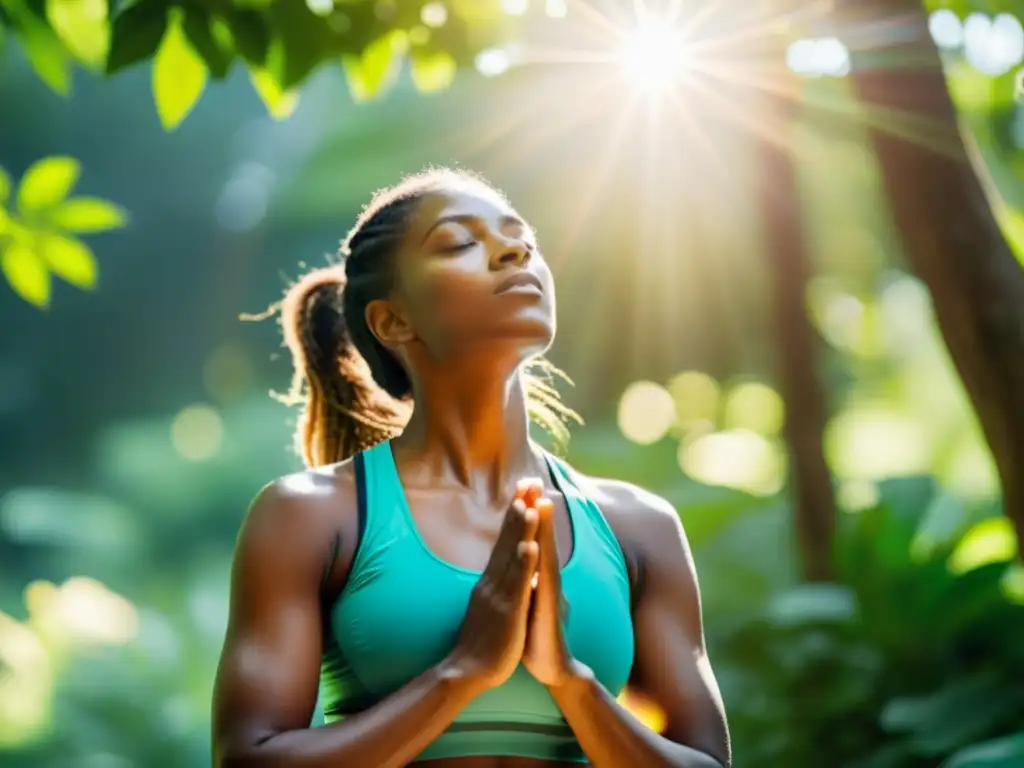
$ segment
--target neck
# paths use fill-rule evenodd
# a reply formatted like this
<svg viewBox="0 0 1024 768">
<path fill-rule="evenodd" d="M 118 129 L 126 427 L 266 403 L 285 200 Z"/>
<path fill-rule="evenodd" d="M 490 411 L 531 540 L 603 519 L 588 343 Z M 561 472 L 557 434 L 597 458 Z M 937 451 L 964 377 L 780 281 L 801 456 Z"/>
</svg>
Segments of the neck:
<svg viewBox="0 0 1024 768">
<path fill-rule="evenodd" d="M 409 423 L 396 443 L 401 450 L 415 456 L 434 477 L 448 475 L 461 485 L 480 488 L 496 498 L 504 498 L 515 481 L 525 476 L 543 476 L 543 458 L 530 440 L 526 400 L 518 365 L 497 369 L 492 358 L 486 364 L 469 360 L 460 362 L 446 361 L 443 367 L 417 365 L 420 375 L 414 385 L 414 410 Z"/>
</svg>

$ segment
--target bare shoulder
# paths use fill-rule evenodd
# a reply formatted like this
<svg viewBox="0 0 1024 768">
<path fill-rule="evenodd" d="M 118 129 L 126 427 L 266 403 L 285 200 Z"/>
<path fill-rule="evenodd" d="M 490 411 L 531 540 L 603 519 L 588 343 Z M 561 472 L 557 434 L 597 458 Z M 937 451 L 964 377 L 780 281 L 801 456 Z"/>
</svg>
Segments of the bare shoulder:
<svg viewBox="0 0 1024 768">
<path fill-rule="evenodd" d="M 656 551 L 665 549 L 666 538 L 674 542 L 676 551 L 681 541 L 685 544 L 685 536 L 677 510 L 671 503 L 662 497 L 633 484 L 614 479 L 583 477 L 587 492 L 601 510 L 609 525 L 622 544 L 638 549 L 641 553 L 648 554 L 653 547 Z"/>
<path fill-rule="evenodd" d="M 305 560 L 307 554 L 321 554 L 318 550 L 342 549 L 342 542 L 353 539 L 357 529 L 357 501 L 352 461 L 348 460 L 337 464 L 304 470 L 277 478 L 262 488 L 251 504 L 240 532 L 237 551 L 240 558 Z M 323 562 L 322 558 L 313 558 L 314 562 Z"/>
</svg>

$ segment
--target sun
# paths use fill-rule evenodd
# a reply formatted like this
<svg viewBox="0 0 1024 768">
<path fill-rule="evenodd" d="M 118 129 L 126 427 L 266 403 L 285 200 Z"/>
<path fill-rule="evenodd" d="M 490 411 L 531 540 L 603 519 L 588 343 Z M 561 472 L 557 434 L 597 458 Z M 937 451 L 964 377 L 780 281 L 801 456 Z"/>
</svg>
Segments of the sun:
<svg viewBox="0 0 1024 768">
<path fill-rule="evenodd" d="M 682 35 L 671 24 L 651 20 L 644 23 L 627 36 L 620 52 L 620 59 L 624 76 L 638 89 L 649 92 L 662 92 L 677 83 L 686 70 L 686 46 Z"/>
</svg>

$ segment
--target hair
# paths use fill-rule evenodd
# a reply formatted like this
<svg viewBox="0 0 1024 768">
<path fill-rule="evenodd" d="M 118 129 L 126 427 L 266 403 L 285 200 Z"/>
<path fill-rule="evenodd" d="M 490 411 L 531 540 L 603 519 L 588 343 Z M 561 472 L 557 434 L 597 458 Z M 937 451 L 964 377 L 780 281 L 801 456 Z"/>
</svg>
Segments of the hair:
<svg viewBox="0 0 1024 768">
<path fill-rule="evenodd" d="M 429 194 L 457 189 L 476 189 L 505 199 L 503 194 L 479 177 L 460 170 L 434 167 L 376 192 L 342 243 L 336 262 L 307 273 L 288 290 L 283 300 L 262 316 L 279 311 L 284 341 L 291 353 L 294 369 L 290 391 L 278 399 L 301 408 L 294 445 L 308 467 L 336 463 L 400 434 L 413 411 L 412 384 L 401 362 L 379 342 L 366 323 L 365 312 L 369 302 L 389 296 L 397 278 L 396 259 L 399 243 L 420 202 Z M 556 446 L 563 449 L 568 439 L 567 422 L 580 417 L 562 403 L 553 381 L 568 378 L 544 358 L 534 358 L 523 371 L 529 417 L 551 435 Z"/>
</svg>

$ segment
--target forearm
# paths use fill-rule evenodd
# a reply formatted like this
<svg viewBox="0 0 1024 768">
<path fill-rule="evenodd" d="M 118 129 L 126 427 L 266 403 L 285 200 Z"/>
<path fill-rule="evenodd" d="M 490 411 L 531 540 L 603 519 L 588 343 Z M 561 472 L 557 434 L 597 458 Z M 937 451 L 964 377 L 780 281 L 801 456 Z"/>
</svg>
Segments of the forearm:
<svg viewBox="0 0 1024 768">
<path fill-rule="evenodd" d="M 478 692 L 469 681 L 448 665 L 443 664 L 428 670 L 371 708 L 323 727 L 290 731 L 278 734 L 236 755 L 224 757 L 220 764 L 220 768 L 336 768 L 343 765 L 370 766 L 377 768 L 401 768 L 409 763 L 441 734 Z"/>
<path fill-rule="evenodd" d="M 651 730 L 618 703 L 612 695 L 594 679 L 592 672 L 584 667 L 580 667 L 577 674 L 563 685 L 549 689 L 584 751 L 595 768 L 615 768 L 626 765 L 642 765 L 651 768 L 722 768 L 722 764 L 710 755 L 671 741 Z"/>
</svg>

